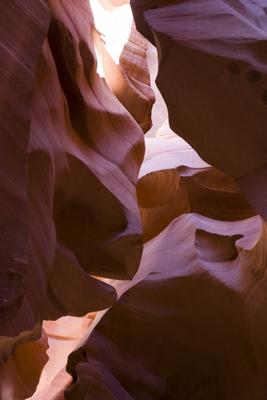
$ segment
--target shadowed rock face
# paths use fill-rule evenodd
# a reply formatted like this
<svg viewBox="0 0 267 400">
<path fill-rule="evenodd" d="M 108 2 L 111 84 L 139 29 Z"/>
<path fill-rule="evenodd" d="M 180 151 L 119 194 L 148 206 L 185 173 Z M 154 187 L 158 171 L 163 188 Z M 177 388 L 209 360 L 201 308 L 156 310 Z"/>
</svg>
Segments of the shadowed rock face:
<svg viewBox="0 0 267 400">
<path fill-rule="evenodd" d="M 86 343 L 69 357 L 68 370 L 75 380 L 65 393 L 65 399 L 83 398 L 88 399 L 189 399 L 193 398 L 208 399 L 247 399 L 254 398 L 263 400 L 266 396 L 266 340 L 264 336 L 266 321 L 266 297 L 263 292 L 266 284 L 266 223 L 261 230 L 258 217 L 249 218 L 235 213 L 236 202 L 245 202 L 233 181 L 217 171 L 209 168 L 201 172 L 188 168 L 152 171 L 138 181 L 138 199 L 142 217 L 146 241 L 139 270 L 131 282 L 111 281 L 121 299 L 105 314 L 100 312 L 98 324 L 91 333 Z M 203 209 L 204 200 L 199 202 L 201 214 L 190 213 L 190 200 L 200 198 L 199 189 L 210 208 Z M 193 196 L 186 195 L 187 188 L 181 191 L 183 179 L 192 179 L 197 184 Z M 229 215 L 227 221 L 204 217 L 210 215 Z M 147 158 L 153 166 L 158 165 L 152 160 L 159 155 L 150 156 L 148 147 Z M 181 147 L 177 163 L 183 158 L 184 147 Z M 241 212 L 252 212 L 248 205 Z M 215 195 L 217 200 L 212 202 Z"/>
<path fill-rule="evenodd" d="M 263 388 L 248 320 L 245 316 L 243 302 L 237 294 L 203 275 L 192 277 L 184 277 L 168 280 L 144 281 L 126 293 L 99 324 L 84 347 L 82 353 L 71 355 L 69 362 L 69 369 L 75 364 L 74 382 L 66 393 L 66 399 L 132 399 L 189 399 L 193 398 L 204 399 L 264 399 Z"/>
<path fill-rule="evenodd" d="M 200 172 L 195 171 L 194 175 L 190 176 L 183 176 L 183 172 L 174 168 L 165 170 L 151 172 L 139 179 L 137 187 L 137 193 L 143 227 L 143 237 L 145 242 L 151 239 L 161 232 L 175 218 L 185 213 L 197 213 L 201 215 L 215 220 L 232 221 L 241 220 L 251 217 L 256 214 L 246 201 L 238 189 L 233 180 L 213 168 L 209 168 L 204 171 Z"/>
<path fill-rule="evenodd" d="M 0 338 L 1 360 L 6 359 L 16 345 L 30 339 L 36 339 L 40 336 L 42 319 L 53 319 L 66 315 L 80 316 L 92 311 L 103 309 L 113 304 L 116 298 L 116 291 L 110 286 L 94 278 L 88 274 L 130 280 L 138 268 L 142 251 L 142 232 L 135 188 L 144 152 L 144 142 L 142 130 L 113 94 L 105 82 L 96 72 L 95 53 L 93 43 L 93 21 L 88 1 L 30 2 L 21 3 L 13 1 L 7 6 L 1 5 L 1 18 L 7 30 L 0 31 L 4 52 L 2 56 L 1 119 L 3 137 L 2 178 L 1 254 L 0 307 Z M 5 393 L 0 386 L 1 399 Z M 20 21 L 16 25 L 14 18 Z"/>
<path fill-rule="evenodd" d="M 119 58 L 115 62 L 107 46 L 108 39 L 95 24 L 88 0 L 11 1 L 0 4 L 1 81 L 0 96 L 1 152 L 0 290 L 0 400 L 21 400 L 33 394 L 47 359 L 47 330 L 50 356 L 54 351 L 62 360 L 52 365 L 53 355 L 41 376 L 41 386 L 32 399 L 139 400 L 265 400 L 267 395 L 267 327 L 266 222 L 260 216 L 267 218 L 266 135 L 266 61 L 267 19 L 263 1 L 241 0 L 188 1 L 134 0 L 130 1 L 135 21 Z M 148 40 L 157 46 L 159 66 L 156 82 L 166 102 L 169 116 L 155 136 L 144 139 L 143 134 L 155 123 L 151 110 L 155 99 L 152 89 L 151 46 Z M 100 0 L 107 15 L 130 2 L 120 0 Z M 60 369 L 71 351 L 67 364 L 68 378 Z"/>
<path fill-rule="evenodd" d="M 1 157 L 1 198 L 0 251 L 1 268 L 0 275 L 0 310 L 1 330 L 4 321 L 15 316 L 22 302 L 24 291 L 23 279 L 28 261 L 28 237 L 27 204 L 28 199 L 27 186 L 27 148 L 29 140 L 29 135 L 31 112 L 31 98 L 33 89 L 36 66 L 47 30 L 49 21 L 49 12 L 46 6 L 41 2 L 27 1 L 22 3 L 18 1 L 12 1 L 8 7 L 2 2 L 0 6 L 1 30 L 1 92 L 0 96 L 1 100 L 0 122 L 1 126 L 1 149 L 3 153 Z"/>
<path fill-rule="evenodd" d="M 266 39 L 267 15 L 260 2 L 247 1 L 243 0 L 235 2 L 223 0 L 211 2 L 204 1 L 178 1 L 164 2 L 160 1 L 132 0 L 131 4 L 137 27 L 149 40 L 156 44 L 159 58 L 159 69 L 156 81 L 168 108 L 171 128 L 191 144 L 204 160 L 236 179 L 237 183 L 257 212 L 267 219 L 266 187 L 267 170 L 266 166 L 267 144 L 263 127 L 266 125 L 266 103 L 265 99 L 267 66 L 266 53 L 267 43 Z"/>
<path fill-rule="evenodd" d="M 234 234 L 239 229 L 244 233 L 244 237 L 251 237 L 242 222 L 234 223 L 229 231 L 229 223 L 208 221 L 204 217 L 191 215 L 177 218 L 160 234 L 146 244 L 139 271 L 133 281 L 125 287 L 120 281 L 113 283 L 122 297 L 107 313 L 97 325 L 84 345 L 69 357 L 68 370 L 75 380 L 65 393 L 65 398 L 104 399 L 189 399 L 193 398 L 206 399 L 212 398 L 227 399 L 266 399 L 266 340 L 263 336 L 266 324 L 266 295 L 256 306 L 256 299 L 266 284 L 266 272 L 253 273 L 254 257 L 264 253 L 262 267 L 266 269 L 266 233 L 262 232 L 262 237 L 254 249 L 238 251 L 243 239 Z M 204 226 L 207 230 L 221 232 L 216 234 L 203 230 Z M 247 226 L 255 225 L 252 219 Z M 241 242 L 235 246 L 237 239 Z M 227 231 L 229 235 L 221 235 Z"/>
</svg>

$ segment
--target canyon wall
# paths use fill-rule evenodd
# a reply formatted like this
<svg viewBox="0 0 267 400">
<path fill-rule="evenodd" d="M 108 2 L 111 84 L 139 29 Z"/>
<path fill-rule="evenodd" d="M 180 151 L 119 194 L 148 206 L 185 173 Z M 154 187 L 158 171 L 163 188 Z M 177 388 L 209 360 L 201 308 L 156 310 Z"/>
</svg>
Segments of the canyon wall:
<svg viewBox="0 0 267 400">
<path fill-rule="evenodd" d="M 112 53 L 108 45 L 115 40 L 111 33 L 101 32 L 93 6 L 101 7 L 104 19 L 115 18 L 117 11 L 129 6 L 128 1 L 110 1 L 64 0 L 12 0 L 0 4 L 1 79 L 0 96 L 1 152 L 0 295 L 0 396 L 2 400 L 43 399 L 134 400 L 219 399 L 265 400 L 267 393 L 267 325 L 266 226 L 267 214 L 266 69 L 267 17 L 264 2 L 244 0 L 189 1 L 135 0 L 130 1 L 134 19 L 120 53 Z M 62 357 L 61 368 L 66 366 L 70 378 L 63 382 L 51 362 L 54 337 L 58 339 L 58 358 Z M 153 89 L 154 45 L 157 51 L 158 67 L 156 82 L 168 109 L 167 116 L 161 96 Z M 144 137 L 162 119 L 166 120 L 157 132 Z M 152 107 L 163 117 L 156 119 Z M 33 395 L 40 380 L 42 388 Z"/>
</svg>

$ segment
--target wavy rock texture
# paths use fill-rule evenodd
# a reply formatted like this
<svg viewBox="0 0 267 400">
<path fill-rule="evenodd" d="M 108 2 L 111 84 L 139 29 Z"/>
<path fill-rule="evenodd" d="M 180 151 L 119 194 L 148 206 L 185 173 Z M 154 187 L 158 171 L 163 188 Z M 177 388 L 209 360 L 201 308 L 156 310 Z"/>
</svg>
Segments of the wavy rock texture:
<svg viewBox="0 0 267 400">
<path fill-rule="evenodd" d="M 3 259 L 1 273 L 1 359 L 7 359 L 13 348 L 22 342 L 40 337 L 42 319 L 55 319 L 64 315 L 82 316 L 88 312 L 103 309 L 113 304 L 116 298 L 116 291 L 112 288 L 89 274 L 130 280 L 138 268 L 142 250 L 142 232 L 135 187 L 144 151 L 144 142 L 142 130 L 112 93 L 106 83 L 97 75 L 93 36 L 93 21 L 88 1 L 71 1 L 48 1 L 49 10 L 42 2 L 26 2 L 22 5 L 13 0 L 1 13 L 1 17 L 7 24 L 13 42 L 8 42 L 3 30 L 1 37 L 3 46 L 7 53 L 3 60 L 3 79 L 6 83 L 2 90 L 3 114 L 1 120 L 6 137 L 2 170 L 4 195 L 2 199 L 5 212 L 1 221 L 2 230 L 1 255 Z M 10 393 L 15 392 L 18 383 L 15 378 L 10 384 Z M 21 16 L 19 25 L 13 24 L 14 12 Z M 2 398 L 6 400 L 4 384 L 0 389 Z M 16 149 L 16 157 L 8 158 Z M 9 148 L 16 141 L 13 151 Z"/>
<path fill-rule="evenodd" d="M 68 369 L 75 380 L 65 393 L 65 399 L 184 399 L 188 398 L 213 399 L 265 399 L 266 395 L 266 302 L 266 226 L 245 201 L 233 180 L 205 164 L 184 141 L 177 140 L 169 151 L 177 155 L 176 168 L 168 169 L 170 157 L 161 157 L 157 151 L 165 140 L 167 150 L 168 141 L 173 139 L 173 133 L 153 139 L 147 139 L 147 152 L 144 163 L 149 162 L 150 167 L 138 183 L 138 197 L 144 228 L 146 242 L 139 270 L 131 282 L 109 281 L 116 289 L 120 300 L 107 313 L 99 312 L 85 344 L 69 357 Z M 199 207 L 192 212 L 192 205 Z"/>
<path fill-rule="evenodd" d="M 151 115 L 152 106 L 154 102 L 154 94 L 150 85 L 150 77 L 147 62 L 148 41 L 141 35 L 137 31 L 131 19 L 129 18 L 130 10 L 129 6 L 120 7 L 117 9 L 111 4 L 104 3 L 102 8 L 98 3 L 93 3 L 95 11 L 97 34 L 99 37 L 95 40 L 98 57 L 98 67 L 113 92 L 124 106 L 134 118 L 144 132 L 148 131 L 152 126 Z M 128 36 L 122 40 L 121 36 L 124 32 L 125 28 L 123 23 L 121 24 L 122 19 L 127 19 L 131 29 L 128 33 Z M 120 23 L 122 27 L 114 33 L 114 27 Z M 112 13 L 110 12 L 111 7 Z"/>
<path fill-rule="evenodd" d="M 131 32 L 128 41 L 124 47 L 120 59 L 120 64 L 126 78 L 129 88 L 136 91 L 140 99 L 139 103 L 132 101 L 127 91 L 124 96 L 127 97 L 126 107 L 129 111 L 135 118 L 135 119 L 139 124 L 144 132 L 148 131 L 152 125 L 151 116 L 152 106 L 154 102 L 154 95 L 150 85 L 150 78 L 147 61 L 148 42 L 139 33 L 133 24 Z M 131 107 L 127 107 L 128 102 L 130 103 Z M 125 103 L 121 101 L 123 105 Z"/>
<path fill-rule="evenodd" d="M 267 395 L 267 330 L 266 223 L 256 212 L 266 218 L 266 140 L 263 134 L 266 115 L 266 62 L 265 57 L 267 18 L 263 2 L 239 0 L 234 4 L 229 0 L 195 1 L 132 0 L 131 4 L 138 32 L 133 24 L 119 52 L 113 54 L 109 45 L 115 37 L 95 24 L 88 0 L 11 1 L 0 5 L 2 23 L 0 28 L 2 85 L 1 89 L 2 165 L 2 213 L 0 237 L 1 270 L 0 277 L 0 398 L 4 400 L 21 400 L 33 393 L 43 370 L 34 400 L 84 399 L 93 400 L 165 400 L 172 399 L 265 400 Z M 105 11 L 106 21 L 126 9 L 128 1 L 91 0 Z M 147 39 L 157 46 L 159 68 L 156 82 L 167 104 L 170 126 L 162 100 L 156 92 L 156 105 L 152 113 L 155 65 L 153 50 Z M 150 136 L 157 130 L 156 137 L 143 138 L 151 125 Z"/>
<path fill-rule="evenodd" d="M 212 169 L 207 169 L 201 173 L 191 165 L 190 174 L 199 186 L 194 193 L 198 200 L 198 189 L 206 202 L 214 207 L 203 211 L 200 200 L 200 214 L 190 210 L 190 195 L 186 194 L 188 187 L 181 188 L 182 177 L 178 173 L 179 169 L 155 171 L 143 177 L 138 183 L 138 196 L 143 222 L 146 242 L 139 270 L 133 280 L 128 282 L 109 281 L 116 289 L 120 300 L 106 313 L 98 314 L 94 328 L 84 345 L 69 357 L 68 369 L 75 380 L 65 393 L 65 399 L 185 399 L 190 398 L 209 399 L 265 399 L 266 395 L 266 313 L 266 224 L 257 216 L 253 217 L 253 212 L 242 197 L 233 181 Z M 221 221 L 204 216 L 209 213 L 221 215 Z M 238 203 L 243 205 L 238 216 L 235 208 Z M 232 217 L 224 221 L 225 214 Z"/>
<path fill-rule="evenodd" d="M 143 35 L 157 45 L 159 60 L 159 68 L 156 82 L 168 107 L 171 128 L 192 145 L 204 160 L 234 178 L 253 206 L 263 217 L 267 220 L 266 187 L 267 174 L 266 161 L 267 147 L 266 136 L 262 127 L 266 125 L 266 75 L 267 71 L 266 56 L 267 37 L 266 33 L 267 19 L 265 3 L 245 0 L 234 2 L 227 0 L 220 0 L 211 2 L 204 0 L 194 1 L 131 0 L 131 4 L 137 27 Z"/>
</svg>

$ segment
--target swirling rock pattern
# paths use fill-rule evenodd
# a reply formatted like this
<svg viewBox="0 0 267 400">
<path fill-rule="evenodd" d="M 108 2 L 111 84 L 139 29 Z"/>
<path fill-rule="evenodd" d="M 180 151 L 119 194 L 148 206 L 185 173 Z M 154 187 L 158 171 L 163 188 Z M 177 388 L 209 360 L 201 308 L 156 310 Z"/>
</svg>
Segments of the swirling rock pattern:
<svg viewBox="0 0 267 400">
<path fill-rule="evenodd" d="M 168 108 L 171 128 L 189 142 L 205 161 L 234 178 L 253 206 L 263 217 L 267 220 L 266 187 L 267 171 L 266 166 L 267 144 L 263 126 L 266 126 L 266 75 L 267 71 L 266 54 L 267 38 L 266 34 L 267 20 L 266 9 L 261 2 L 242 0 L 235 2 L 227 0 L 209 1 L 189 1 L 132 0 L 131 4 L 137 27 L 149 40 L 156 44 L 159 58 L 159 68 L 156 81 Z"/>
<path fill-rule="evenodd" d="M 95 24 L 89 2 L 85 0 L 12 1 L 0 5 L 1 76 L 2 80 L 0 121 L 2 127 L 0 257 L 1 262 L 0 283 L 0 400 L 22 400 L 34 392 L 41 372 L 44 368 L 34 400 L 76 399 L 109 400 L 165 400 L 172 399 L 265 400 L 267 395 L 267 333 L 266 222 L 261 217 L 266 217 L 266 139 L 263 133 L 266 119 L 266 58 L 265 54 L 267 19 L 264 1 L 244 0 L 187 1 L 135 0 L 130 1 L 138 33 L 134 25 L 117 61 L 112 58 L 103 36 Z M 157 47 L 159 66 L 156 82 L 166 102 L 169 118 L 164 111 L 156 124 L 164 123 L 155 137 L 144 138 L 152 123 L 151 112 L 154 100 L 151 61 L 151 46 L 148 41 Z M 127 0 L 100 0 L 107 16 L 119 7 L 129 7 Z M 68 376 L 63 369 L 70 352 L 67 366 Z M 46 355 L 47 343 L 46 330 L 50 347 Z"/>
<path fill-rule="evenodd" d="M 1 121 L 7 134 L 3 162 L 3 188 L 7 196 L 2 196 L 3 206 L 1 257 L 4 256 L 1 271 L 1 359 L 7 359 L 15 345 L 30 339 L 37 339 L 41 334 L 41 319 L 53 319 L 66 315 L 80 316 L 92 311 L 103 309 L 113 304 L 116 298 L 116 292 L 112 287 L 89 274 L 130 280 L 138 268 L 142 250 L 142 232 L 135 187 L 144 152 L 144 142 L 142 130 L 112 93 L 106 83 L 97 75 L 93 36 L 93 20 L 88 1 L 72 1 L 51 1 L 46 5 L 41 1 L 24 3 L 13 1 L 2 11 L 1 18 L 6 19 L 11 32 L 2 32 L 1 39 L 8 56 L 3 57 L 3 77 L 6 81 L 2 91 L 3 113 Z M 17 27 L 13 21 L 15 11 L 21 17 Z M 16 148 L 17 157 L 11 156 Z M 12 153 L 10 146 L 16 142 Z M 14 42 L 7 42 L 9 35 Z M 0 396 L 4 396 L 3 387 Z"/>
<path fill-rule="evenodd" d="M 184 177 L 179 176 L 177 169 L 150 172 L 139 181 L 138 197 L 147 240 L 139 269 L 133 280 L 128 282 L 109 281 L 116 289 L 120 300 L 106 314 L 100 313 L 97 324 L 84 345 L 70 356 L 68 368 L 75 380 L 65 393 L 65 398 L 70 400 L 80 397 L 84 399 L 107 398 L 116 399 L 185 399 L 189 398 L 212 399 L 265 399 L 267 390 L 265 381 L 266 371 L 266 297 L 264 293 L 266 282 L 266 224 L 246 205 L 243 210 L 247 215 L 235 213 L 235 206 L 240 201 L 246 204 L 233 181 L 211 168 L 199 173 L 197 167 L 194 174 L 191 164 L 190 176 L 183 171 Z M 203 210 L 201 201 L 195 201 L 201 207 L 193 213 L 190 209 L 190 196 L 184 195 L 179 191 L 182 179 L 193 179 L 199 184 L 200 194 L 205 189 L 205 203 L 212 205 L 211 209 Z M 225 212 L 230 218 L 214 219 L 214 213 L 224 216 Z M 199 199 L 196 191 L 192 199 Z M 214 195 L 218 196 L 216 201 L 212 201 Z M 211 214 L 212 218 L 207 217 L 204 213 Z"/>
<path fill-rule="evenodd" d="M 111 311 L 106 315 L 92 334 L 83 351 L 84 356 L 79 361 L 75 369 L 75 381 L 66 393 L 66 399 L 137 399 L 184 399 L 197 398 L 201 399 L 264 398 L 265 389 L 258 373 L 258 361 L 255 357 L 254 343 L 250 333 L 250 326 L 244 311 L 244 307 L 238 295 L 204 275 L 200 274 L 195 276 L 150 281 L 146 280 L 127 292 Z M 77 356 L 69 361 L 77 361 Z M 106 359 L 110 361 L 107 369 Z"/>
</svg>

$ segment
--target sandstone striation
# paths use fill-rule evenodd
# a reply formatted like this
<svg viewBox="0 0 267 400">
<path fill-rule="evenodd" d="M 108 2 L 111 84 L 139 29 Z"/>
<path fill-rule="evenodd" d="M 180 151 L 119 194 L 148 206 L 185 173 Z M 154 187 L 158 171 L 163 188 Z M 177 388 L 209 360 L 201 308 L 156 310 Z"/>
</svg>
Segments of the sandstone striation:
<svg viewBox="0 0 267 400">
<path fill-rule="evenodd" d="M 46 0 L 0 2 L 1 83 L 0 94 L 1 153 L 0 288 L 0 400 L 63 400 L 183 400 L 196 398 L 206 400 L 267 400 L 267 351 L 267 248 L 267 145 L 265 132 L 267 93 L 266 68 L 267 18 L 265 1 L 251 0 L 175 0 Z"/>
</svg>

